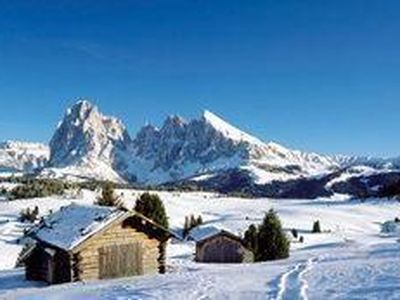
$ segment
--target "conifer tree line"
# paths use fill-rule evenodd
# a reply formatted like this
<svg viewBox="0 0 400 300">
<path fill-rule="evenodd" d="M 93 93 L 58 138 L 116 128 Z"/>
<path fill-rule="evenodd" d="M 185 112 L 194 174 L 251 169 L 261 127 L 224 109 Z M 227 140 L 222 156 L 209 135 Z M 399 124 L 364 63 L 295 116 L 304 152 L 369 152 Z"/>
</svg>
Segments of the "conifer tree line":
<svg viewBox="0 0 400 300">
<path fill-rule="evenodd" d="M 201 215 L 198 215 L 198 217 L 196 217 L 192 214 L 189 216 L 185 216 L 184 226 L 183 231 L 183 236 L 184 238 L 187 237 L 187 236 L 192 229 L 203 224 L 203 220 Z"/>
<path fill-rule="evenodd" d="M 30 222 L 32 223 L 39 219 L 39 208 L 40 207 L 36 206 L 32 209 L 28 208 L 24 209 L 20 212 L 19 220 L 22 222 Z"/>
<path fill-rule="evenodd" d="M 82 182 L 72 182 L 59 179 L 55 179 L 37 178 L 32 175 L 26 175 L 22 176 L 12 176 L 5 178 L 0 178 L 0 181 L 19 184 L 11 190 L 1 189 L 0 194 L 4 195 L 10 200 L 42 197 L 46 197 L 54 195 L 63 195 L 66 190 L 75 190 L 88 189 L 94 191 L 99 188 L 103 189 L 107 185 L 111 185 L 115 188 L 127 188 L 128 186 L 123 184 L 113 183 L 106 181 L 90 180 Z"/>
<path fill-rule="evenodd" d="M 53 195 L 62 195 L 66 189 L 70 188 L 71 184 L 59 180 L 45 179 L 34 179 L 32 180 L 28 180 L 21 182 L 21 184 L 12 189 L 7 195 L 10 200 L 31 198 L 42 197 L 47 197 Z"/>
</svg>

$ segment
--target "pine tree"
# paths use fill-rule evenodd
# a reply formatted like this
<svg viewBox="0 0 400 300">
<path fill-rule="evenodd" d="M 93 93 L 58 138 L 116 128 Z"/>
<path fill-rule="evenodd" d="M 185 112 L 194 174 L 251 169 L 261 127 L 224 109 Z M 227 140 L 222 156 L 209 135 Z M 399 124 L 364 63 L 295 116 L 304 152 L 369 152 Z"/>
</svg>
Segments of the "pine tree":
<svg viewBox="0 0 400 300">
<path fill-rule="evenodd" d="M 190 229 L 194 229 L 192 228 L 196 227 L 197 223 L 197 221 L 193 214 L 191 214 L 190 217 Z"/>
<path fill-rule="evenodd" d="M 102 190 L 101 197 L 98 198 L 96 203 L 97 205 L 106 206 L 110 206 L 121 207 L 122 204 L 120 200 L 117 196 L 115 196 L 113 183 L 109 182 L 106 182 L 103 186 Z"/>
<path fill-rule="evenodd" d="M 39 209 L 36 205 L 32 211 L 29 207 L 24 210 L 23 209 L 20 213 L 20 221 L 23 222 L 27 221 L 32 223 L 36 221 L 38 219 L 39 213 Z"/>
<path fill-rule="evenodd" d="M 313 224 L 312 234 L 313 233 L 321 233 L 321 229 L 319 220 L 316 220 Z"/>
<path fill-rule="evenodd" d="M 203 224 L 203 220 L 201 215 L 200 214 L 197 218 L 196 225 L 198 226 Z"/>
<path fill-rule="evenodd" d="M 275 212 L 271 209 L 265 216 L 263 222 L 259 227 L 258 242 L 258 248 L 256 254 L 256 260 L 261 261 L 271 260 L 278 259 L 287 258 L 289 254 L 290 243 L 285 234 L 282 228 L 280 220 Z"/>
<path fill-rule="evenodd" d="M 189 218 L 186 216 L 185 215 L 185 219 L 183 231 L 183 237 L 185 238 L 189 233 L 190 229 Z"/>
<path fill-rule="evenodd" d="M 39 214 L 39 207 L 37 206 L 35 206 L 33 212 L 36 216 Z"/>
<path fill-rule="evenodd" d="M 143 193 L 137 200 L 134 210 L 142 214 L 165 228 L 168 228 L 168 219 L 165 208 L 163 203 L 157 194 L 151 194 L 147 192 Z"/>
<path fill-rule="evenodd" d="M 257 227 L 253 224 L 251 224 L 244 234 L 244 241 L 247 247 L 255 254 L 256 254 L 258 250 L 258 245 L 257 247 L 258 241 L 258 232 Z"/>
</svg>

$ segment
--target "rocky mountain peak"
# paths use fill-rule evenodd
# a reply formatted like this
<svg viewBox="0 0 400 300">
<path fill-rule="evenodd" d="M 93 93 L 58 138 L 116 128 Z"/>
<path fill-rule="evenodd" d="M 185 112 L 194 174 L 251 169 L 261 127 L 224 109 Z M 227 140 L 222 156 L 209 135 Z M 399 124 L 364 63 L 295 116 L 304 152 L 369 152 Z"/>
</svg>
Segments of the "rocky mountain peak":
<svg viewBox="0 0 400 300">
<path fill-rule="evenodd" d="M 50 159 L 48 149 L 45 145 L 19 142 L 10 142 L 0 143 L 0 171 L 31 171 L 41 169 L 40 176 L 73 179 L 96 179 L 131 182 L 146 184 L 169 184 L 177 185 L 184 182 L 222 191 L 245 191 L 257 196 L 290 197 L 312 197 L 329 195 L 334 192 L 358 194 L 360 188 L 375 191 L 384 181 L 400 179 L 400 159 L 381 159 L 360 157 L 328 156 L 288 149 L 274 142 L 265 143 L 259 139 L 239 129 L 212 112 L 206 110 L 199 118 L 187 121 L 176 115 L 168 116 L 159 129 L 152 125 L 147 125 L 140 129 L 132 141 L 124 125 L 119 119 L 102 114 L 97 107 L 87 100 L 80 100 L 68 109 L 56 130 L 50 142 Z M 366 188 L 366 179 L 370 180 Z"/>
<path fill-rule="evenodd" d="M 88 100 L 78 100 L 71 108 L 67 110 L 67 115 L 72 115 L 77 118 L 81 119 L 85 119 L 89 116 L 90 112 L 94 111 L 98 113 L 98 111 L 97 107 Z"/>
<path fill-rule="evenodd" d="M 182 127 L 186 125 L 187 125 L 187 121 L 183 118 L 178 115 L 169 115 L 164 122 L 163 127 Z"/>
<path fill-rule="evenodd" d="M 49 165 L 53 167 L 63 167 L 73 165 L 84 165 L 89 163 L 94 164 L 99 160 L 112 164 L 113 158 L 117 150 L 127 148 L 131 140 L 125 127 L 120 120 L 113 117 L 109 117 L 102 114 L 95 105 L 86 100 L 80 100 L 68 109 L 63 119 L 60 123 L 50 142 L 50 158 Z"/>
</svg>

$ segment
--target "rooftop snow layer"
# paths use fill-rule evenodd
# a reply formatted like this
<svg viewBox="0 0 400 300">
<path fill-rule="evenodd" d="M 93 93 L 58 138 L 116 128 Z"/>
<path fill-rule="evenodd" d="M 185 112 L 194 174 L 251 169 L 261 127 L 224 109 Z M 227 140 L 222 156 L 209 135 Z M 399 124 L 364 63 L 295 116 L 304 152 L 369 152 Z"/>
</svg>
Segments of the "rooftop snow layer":
<svg viewBox="0 0 400 300">
<path fill-rule="evenodd" d="M 222 227 L 210 226 L 198 226 L 200 227 L 196 227 L 190 231 L 189 238 L 190 239 L 197 242 L 202 241 L 208 238 L 216 235 L 224 231 L 229 231 Z"/>
<path fill-rule="evenodd" d="M 125 213 L 125 212 L 116 208 L 104 207 L 92 205 L 81 205 L 73 203 L 64 207 L 52 214 L 45 219 L 33 233 L 38 239 L 65 250 L 70 250 L 92 235 L 100 230 Z"/>
</svg>

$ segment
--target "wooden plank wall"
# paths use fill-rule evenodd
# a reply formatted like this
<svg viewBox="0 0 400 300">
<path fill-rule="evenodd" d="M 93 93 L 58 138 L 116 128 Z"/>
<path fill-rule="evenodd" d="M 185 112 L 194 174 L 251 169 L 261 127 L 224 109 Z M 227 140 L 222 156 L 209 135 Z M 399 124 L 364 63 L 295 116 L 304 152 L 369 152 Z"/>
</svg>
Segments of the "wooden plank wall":
<svg viewBox="0 0 400 300">
<path fill-rule="evenodd" d="M 141 261 L 141 266 L 134 266 L 134 270 L 139 270 L 141 274 L 149 274 L 158 272 L 159 265 L 158 261 L 159 253 L 159 241 L 155 239 L 151 239 L 145 234 L 136 230 L 136 229 L 129 227 L 122 228 L 122 224 L 115 224 L 104 232 L 96 235 L 86 242 L 85 246 L 74 256 L 76 260 L 74 264 L 75 272 L 74 280 L 88 280 L 101 278 L 100 265 L 100 255 L 107 247 L 118 246 L 121 251 L 121 258 L 116 258 L 116 262 L 125 260 L 123 252 L 136 247 L 140 249 L 141 255 L 137 260 Z M 123 269 L 122 273 L 126 273 L 127 271 Z M 131 247 L 128 245 L 136 245 Z M 123 276 L 127 274 L 119 274 Z"/>
<path fill-rule="evenodd" d="M 253 257 L 251 251 L 247 250 L 240 242 L 225 236 L 216 236 L 211 238 L 203 243 L 198 243 L 196 246 L 196 261 L 201 262 L 239 263 L 242 262 L 253 262 Z"/>
</svg>

